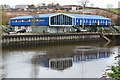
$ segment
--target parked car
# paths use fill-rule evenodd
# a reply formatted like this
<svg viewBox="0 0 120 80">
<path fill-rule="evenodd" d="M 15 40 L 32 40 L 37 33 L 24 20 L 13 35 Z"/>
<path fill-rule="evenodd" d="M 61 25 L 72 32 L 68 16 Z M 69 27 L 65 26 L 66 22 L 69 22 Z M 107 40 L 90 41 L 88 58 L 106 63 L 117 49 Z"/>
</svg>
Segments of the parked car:
<svg viewBox="0 0 120 80">
<path fill-rule="evenodd" d="M 11 34 L 16 34 L 16 32 L 8 32 Z"/>
<path fill-rule="evenodd" d="M 3 32 L 9 34 L 11 34 L 9 33 L 13 31 L 13 28 L 12 27 L 8 27 L 2 26 L 3 28 Z"/>
<path fill-rule="evenodd" d="M 15 33 L 25 33 L 26 31 L 26 29 L 20 29 Z"/>
<path fill-rule="evenodd" d="M 82 29 L 81 32 L 86 32 L 88 30 Z"/>
</svg>

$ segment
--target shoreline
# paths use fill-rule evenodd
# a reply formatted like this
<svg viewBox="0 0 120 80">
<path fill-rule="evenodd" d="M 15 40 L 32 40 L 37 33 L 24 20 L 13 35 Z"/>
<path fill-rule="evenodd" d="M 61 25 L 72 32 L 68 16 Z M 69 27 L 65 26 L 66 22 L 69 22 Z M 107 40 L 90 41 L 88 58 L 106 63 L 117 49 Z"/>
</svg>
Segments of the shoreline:
<svg viewBox="0 0 120 80">
<path fill-rule="evenodd" d="M 108 34 L 104 35 L 109 39 L 112 40 L 110 42 L 105 39 L 100 33 L 83 33 L 85 34 L 81 33 L 69 33 L 65 34 L 61 33 L 63 34 L 44 34 L 38 35 L 40 34 L 32 35 L 11 35 L 3 36 L 2 39 L 2 48 L 10 48 L 11 45 L 11 48 L 14 48 L 15 45 L 15 47 L 19 46 L 23 47 L 27 45 L 31 46 L 31 45 L 35 46 L 44 45 L 49 45 L 64 44 L 79 43 L 88 43 L 95 42 L 97 43 L 102 42 L 106 43 L 106 46 L 113 42 L 118 42 L 120 39 L 120 35 L 112 35 L 114 34 L 109 35 L 111 34 L 107 35 Z"/>
<path fill-rule="evenodd" d="M 56 41 L 69 40 L 80 40 L 93 39 L 97 39 L 101 38 L 101 34 L 99 33 L 70 33 L 62 34 L 64 33 L 60 34 L 40 34 L 42 35 L 38 34 L 34 34 L 30 35 L 32 34 L 24 35 L 26 34 L 18 35 L 20 34 L 16 35 L 3 35 L 2 38 L 2 44 L 6 43 L 17 42 L 24 42 L 39 41 L 54 41 L 58 40 Z"/>
</svg>

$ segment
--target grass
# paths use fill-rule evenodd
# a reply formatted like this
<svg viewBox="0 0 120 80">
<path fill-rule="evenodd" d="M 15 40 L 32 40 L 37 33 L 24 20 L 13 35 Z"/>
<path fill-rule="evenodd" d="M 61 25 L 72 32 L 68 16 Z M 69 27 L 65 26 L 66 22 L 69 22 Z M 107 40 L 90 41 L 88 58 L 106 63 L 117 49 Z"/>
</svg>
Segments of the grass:
<svg viewBox="0 0 120 80">
<path fill-rule="evenodd" d="M 116 8 L 111 8 L 113 9 L 107 9 L 107 10 L 115 12 L 115 13 L 120 14 L 120 9 Z"/>
</svg>

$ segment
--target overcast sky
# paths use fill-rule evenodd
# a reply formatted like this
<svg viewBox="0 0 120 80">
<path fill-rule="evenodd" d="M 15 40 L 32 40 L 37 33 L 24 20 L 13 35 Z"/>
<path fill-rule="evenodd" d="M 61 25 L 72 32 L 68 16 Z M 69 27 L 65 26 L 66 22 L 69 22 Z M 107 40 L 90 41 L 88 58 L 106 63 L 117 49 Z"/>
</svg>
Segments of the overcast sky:
<svg viewBox="0 0 120 80">
<path fill-rule="evenodd" d="M 78 1 L 80 0 L 1 0 L 0 3 L 1 4 L 7 4 L 11 6 L 12 7 L 19 4 L 35 4 L 35 5 L 39 3 L 47 3 L 45 4 L 52 3 L 59 3 L 61 5 L 78 5 L 79 4 Z M 93 3 L 95 7 L 107 8 L 106 7 L 107 4 L 112 4 L 114 8 L 118 8 L 118 3 L 120 0 L 89 0 L 90 3 L 88 5 L 92 3 Z"/>
</svg>

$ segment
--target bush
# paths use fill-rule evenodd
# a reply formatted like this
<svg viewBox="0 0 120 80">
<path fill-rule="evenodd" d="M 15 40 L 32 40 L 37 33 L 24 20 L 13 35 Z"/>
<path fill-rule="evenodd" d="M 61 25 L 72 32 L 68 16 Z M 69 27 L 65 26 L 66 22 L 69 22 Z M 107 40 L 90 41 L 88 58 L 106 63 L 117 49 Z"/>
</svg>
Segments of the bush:
<svg viewBox="0 0 120 80">
<path fill-rule="evenodd" d="M 115 79 L 116 80 L 120 80 L 120 61 L 118 61 L 118 65 L 116 66 L 111 66 L 109 70 L 112 72 L 108 72 L 107 75 L 108 76 Z M 114 57 L 116 58 L 120 58 L 120 55 L 116 56 L 118 57 Z"/>
</svg>

